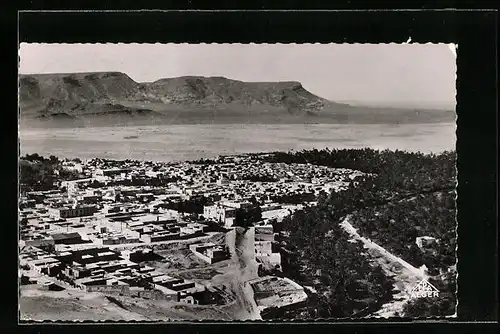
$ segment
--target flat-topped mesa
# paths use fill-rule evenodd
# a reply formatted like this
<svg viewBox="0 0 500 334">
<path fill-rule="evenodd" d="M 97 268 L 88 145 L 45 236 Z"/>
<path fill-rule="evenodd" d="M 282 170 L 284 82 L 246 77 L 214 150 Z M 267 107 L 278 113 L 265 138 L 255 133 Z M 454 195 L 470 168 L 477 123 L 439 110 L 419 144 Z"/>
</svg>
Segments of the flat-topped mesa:
<svg viewBox="0 0 500 334">
<path fill-rule="evenodd" d="M 245 82 L 220 76 L 205 77 L 201 76 L 187 76 L 172 78 L 165 78 L 150 82 L 139 83 L 135 81 L 126 74 L 119 72 L 86 72 L 84 73 L 38 74 L 20 75 L 20 86 L 21 110 L 23 116 L 38 116 L 57 113 L 79 116 L 83 114 L 93 114 L 106 112 L 107 108 L 102 108 L 101 105 L 111 105 L 133 106 L 144 109 L 159 110 L 177 106 L 194 108 L 207 107 L 214 109 L 221 109 L 258 106 L 298 111 L 309 108 L 316 103 L 327 101 L 305 90 L 301 83 L 296 81 L 270 82 Z"/>
<path fill-rule="evenodd" d="M 119 72 L 87 72 L 83 73 L 43 74 L 20 75 L 20 89 L 21 103 L 29 103 L 36 99 L 43 105 L 45 101 L 54 100 L 66 101 L 70 104 L 73 102 L 86 102 L 101 101 L 115 99 L 119 99 L 130 96 L 138 92 L 140 86 L 126 74 Z"/>
<path fill-rule="evenodd" d="M 95 81 L 106 82 L 125 82 L 129 85 L 137 85 L 137 83 L 126 74 L 119 72 L 80 72 L 76 73 L 65 73 L 55 74 L 51 73 L 43 74 L 26 74 L 20 75 L 21 90 L 24 84 L 32 83 L 33 84 L 37 83 L 42 86 L 53 86 L 59 83 L 76 86 L 84 86 L 90 84 Z"/>
<path fill-rule="evenodd" d="M 293 98 L 304 99 L 310 99 L 310 102 L 318 101 L 322 99 L 306 91 L 299 82 L 292 81 L 288 82 L 246 82 L 230 79 L 223 77 L 211 77 L 186 76 L 174 78 L 166 78 L 155 81 L 149 84 L 143 84 L 145 90 L 151 95 L 170 102 L 186 104 L 193 103 L 201 104 L 206 103 L 235 104 L 252 105 L 257 104 L 278 107 L 288 108 L 287 102 Z"/>
<path fill-rule="evenodd" d="M 256 123 L 260 124 L 293 123 L 425 123 L 437 121 L 454 121 L 453 112 L 417 112 L 413 110 L 361 107 L 352 107 L 348 105 L 329 101 L 310 92 L 299 81 L 255 82 L 246 82 L 219 76 L 187 76 L 161 79 L 151 82 L 137 82 L 124 73 L 113 71 L 111 72 L 98 72 L 39 74 L 19 75 L 19 86 L 21 123 L 44 127 L 59 126 L 69 127 L 78 126 L 113 126 L 117 124 L 137 125 L 142 124 L 169 124 L 179 122 L 184 124 L 217 123 Z"/>
</svg>

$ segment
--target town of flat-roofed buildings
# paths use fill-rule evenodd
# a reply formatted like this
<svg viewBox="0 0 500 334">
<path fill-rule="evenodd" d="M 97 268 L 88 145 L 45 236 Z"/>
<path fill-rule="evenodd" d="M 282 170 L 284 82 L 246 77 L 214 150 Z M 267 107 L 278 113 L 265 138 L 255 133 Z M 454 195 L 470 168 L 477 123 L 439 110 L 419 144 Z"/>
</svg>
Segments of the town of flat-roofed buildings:
<svg viewBox="0 0 500 334">
<path fill-rule="evenodd" d="M 20 195 L 20 262 L 24 277 L 42 280 L 51 278 L 50 284 L 92 292 L 197 303 L 208 289 L 200 280 L 185 279 L 153 265 L 157 250 L 181 243 L 196 260 L 195 265 L 203 266 L 216 265 L 230 259 L 230 251 L 221 238 L 217 238 L 238 225 L 238 214 L 259 208 L 259 220 L 251 223 L 255 227 L 254 256 L 261 266 L 280 271 L 281 259 L 279 244 L 275 240 L 275 224 L 305 205 L 314 205 L 316 197 L 322 192 L 329 193 L 342 190 L 361 173 L 354 171 L 309 165 L 269 163 L 251 155 L 221 157 L 210 162 L 176 163 L 165 164 L 141 161 L 115 161 L 96 159 L 77 163 L 65 159 L 62 166 L 80 175 L 79 179 L 59 181 L 57 190 L 25 192 Z M 298 287 L 298 297 L 289 297 L 289 305 L 295 300 L 304 301 Z M 266 297 L 266 304 L 274 300 Z"/>
</svg>

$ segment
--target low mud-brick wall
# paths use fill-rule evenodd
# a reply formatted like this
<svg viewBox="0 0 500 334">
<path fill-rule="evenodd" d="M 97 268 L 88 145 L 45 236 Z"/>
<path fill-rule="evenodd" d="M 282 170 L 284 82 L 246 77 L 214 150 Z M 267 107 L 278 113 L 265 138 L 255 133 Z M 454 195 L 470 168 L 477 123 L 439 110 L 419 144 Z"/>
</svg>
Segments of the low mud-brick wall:
<svg viewBox="0 0 500 334">
<path fill-rule="evenodd" d="M 129 286 L 125 285 L 90 285 L 86 287 L 86 291 L 89 292 L 100 292 L 108 294 L 126 295 L 130 295 L 130 290 Z"/>
<path fill-rule="evenodd" d="M 141 298 L 148 299 L 157 300 L 178 301 L 179 301 L 179 297 L 178 294 L 172 294 L 168 295 L 163 293 L 163 292 L 156 290 L 143 290 L 137 292 L 137 296 Z"/>
</svg>

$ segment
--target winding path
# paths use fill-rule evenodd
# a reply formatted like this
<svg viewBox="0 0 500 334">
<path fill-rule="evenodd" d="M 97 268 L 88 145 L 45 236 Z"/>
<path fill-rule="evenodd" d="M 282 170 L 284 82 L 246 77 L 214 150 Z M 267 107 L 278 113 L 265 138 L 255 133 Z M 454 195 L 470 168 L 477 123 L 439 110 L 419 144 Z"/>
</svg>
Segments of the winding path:
<svg viewBox="0 0 500 334">
<path fill-rule="evenodd" d="M 368 251 L 372 258 L 373 262 L 377 263 L 388 276 L 392 276 L 395 282 L 393 287 L 397 292 L 393 297 L 394 299 L 390 302 L 382 305 L 381 309 L 369 316 L 384 317 L 394 317 L 402 315 L 404 306 L 409 300 L 409 296 L 408 291 L 418 284 L 422 280 L 428 278 L 424 271 L 413 266 L 404 260 L 388 251 L 384 248 L 370 240 L 360 235 L 350 222 L 351 215 L 347 215 L 339 225 L 350 235 L 352 239 L 362 242 L 364 246 Z"/>
<path fill-rule="evenodd" d="M 260 313 L 255 302 L 251 288 L 246 282 L 258 277 L 257 263 L 254 254 L 254 247 L 255 231 L 253 227 L 246 230 L 242 228 L 236 228 L 227 233 L 226 240 L 233 261 L 234 271 L 232 278 L 232 283 L 233 289 L 236 295 L 236 300 L 241 312 L 240 317 L 244 320 L 262 320 Z"/>
</svg>

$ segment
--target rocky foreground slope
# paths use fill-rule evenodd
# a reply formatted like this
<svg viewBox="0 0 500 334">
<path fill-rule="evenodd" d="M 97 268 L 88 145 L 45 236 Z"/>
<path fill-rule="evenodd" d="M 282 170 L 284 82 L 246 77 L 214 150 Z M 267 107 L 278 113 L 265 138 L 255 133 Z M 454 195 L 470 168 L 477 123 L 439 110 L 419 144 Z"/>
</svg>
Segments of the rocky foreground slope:
<svg viewBox="0 0 500 334">
<path fill-rule="evenodd" d="M 453 113 L 436 112 L 420 112 L 413 110 L 395 110 L 364 108 L 357 108 L 344 104 L 332 102 L 311 93 L 298 82 L 245 82 L 219 77 L 183 77 L 163 79 L 147 83 L 137 83 L 126 74 L 118 72 L 100 72 L 96 73 L 52 74 L 21 75 L 19 80 L 20 108 L 20 118 L 23 123 L 38 123 L 48 125 L 108 125 L 153 123 L 158 124 L 181 123 L 205 123 L 209 122 L 224 123 L 252 122 L 257 123 L 340 123 L 407 122 L 448 119 Z"/>
</svg>

